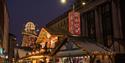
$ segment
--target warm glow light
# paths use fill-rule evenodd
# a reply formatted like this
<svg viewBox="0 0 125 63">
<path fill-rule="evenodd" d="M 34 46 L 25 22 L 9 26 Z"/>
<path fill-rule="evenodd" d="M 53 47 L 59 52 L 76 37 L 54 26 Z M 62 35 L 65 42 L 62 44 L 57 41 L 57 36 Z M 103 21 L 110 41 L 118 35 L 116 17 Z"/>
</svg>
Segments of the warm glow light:
<svg viewBox="0 0 125 63">
<path fill-rule="evenodd" d="M 45 52 L 45 49 L 40 49 L 41 54 L 42 53 Z"/>
<path fill-rule="evenodd" d="M 36 63 L 36 60 L 33 60 L 33 63 Z"/>
<path fill-rule="evenodd" d="M 46 58 L 46 61 L 49 62 L 49 58 Z"/>
<path fill-rule="evenodd" d="M 40 51 L 36 51 L 37 55 L 39 52 Z"/>
<path fill-rule="evenodd" d="M 27 53 L 30 55 L 31 55 L 31 52 Z"/>
<path fill-rule="evenodd" d="M 65 4 L 66 2 L 66 0 L 61 0 L 61 3 Z"/>
<path fill-rule="evenodd" d="M 41 55 L 37 55 L 39 56 L 32 56 L 27 58 L 31 58 L 34 59 L 39 58 L 43 58 L 45 56 Z"/>
<path fill-rule="evenodd" d="M 87 3 L 83 2 L 82 1 L 82 5 L 85 5 Z"/>
</svg>

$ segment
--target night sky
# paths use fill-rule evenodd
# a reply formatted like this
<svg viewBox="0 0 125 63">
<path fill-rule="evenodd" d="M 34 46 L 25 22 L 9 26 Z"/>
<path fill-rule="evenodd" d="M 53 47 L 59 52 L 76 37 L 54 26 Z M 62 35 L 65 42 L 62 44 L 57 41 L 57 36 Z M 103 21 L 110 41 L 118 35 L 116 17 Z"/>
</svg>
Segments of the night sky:
<svg viewBox="0 0 125 63">
<path fill-rule="evenodd" d="M 30 19 L 39 27 L 37 28 L 39 28 L 46 25 L 47 23 L 51 21 L 55 18 L 59 16 L 65 12 L 67 11 L 71 4 L 73 0 L 68 0 L 68 1 L 65 5 L 60 3 L 60 0 L 7 0 L 8 9 L 9 13 L 10 21 L 10 33 L 15 34 L 16 38 L 17 36 L 17 40 L 19 43 L 22 39 L 22 37 L 21 33 L 27 21 L 25 20 Z"/>
</svg>

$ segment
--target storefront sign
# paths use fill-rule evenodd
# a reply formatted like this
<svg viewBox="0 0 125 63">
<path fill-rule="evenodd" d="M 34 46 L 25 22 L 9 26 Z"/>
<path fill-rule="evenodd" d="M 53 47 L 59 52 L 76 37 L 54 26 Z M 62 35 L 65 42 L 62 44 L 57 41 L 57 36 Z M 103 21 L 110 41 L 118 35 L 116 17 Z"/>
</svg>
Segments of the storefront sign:
<svg viewBox="0 0 125 63">
<path fill-rule="evenodd" d="M 80 35 L 81 34 L 80 27 L 80 13 L 78 12 L 71 11 L 73 12 L 69 12 L 68 19 L 69 17 L 69 25 L 68 29 L 69 27 L 69 32 L 73 35 Z"/>
<path fill-rule="evenodd" d="M 36 42 L 39 43 L 44 42 L 48 42 L 50 37 L 51 37 L 51 34 L 44 28 L 42 28 L 38 37 L 37 38 Z"/>
<path fill-rule="evenodd" d="M 40 43 L 40 44 L 42 47 L 43 49 L 46 45 L 48 47 L 46 48 L 55 48 L 56 46 L 56 42 L 58 42 L 58 37 L 55 35 L 50 34 L 50 32 L 49 32 L 44 28 L 42 28 L 38 37 L 37 38 L 36 43 Z M 48 44 L 46 44 L 46 43 L 47 43 Z"/>
</svg>

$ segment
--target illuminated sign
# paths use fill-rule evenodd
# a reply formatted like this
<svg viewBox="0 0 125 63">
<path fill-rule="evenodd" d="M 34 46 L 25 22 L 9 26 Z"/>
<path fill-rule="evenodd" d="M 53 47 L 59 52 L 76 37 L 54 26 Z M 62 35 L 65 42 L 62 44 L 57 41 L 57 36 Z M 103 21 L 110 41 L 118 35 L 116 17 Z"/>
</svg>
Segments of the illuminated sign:
<svg viewBox="0 0 125 63">
<path fill-rule="evenodd" d="M 68 19 L 69 17 L 68 23 L 69 21 L 69 28 L 68 26 L 69 32 L 73 35 L 80 35 L 81 34 L 80 25 L 80 13 L 79 12 L 71 11 L 73 12 L 69 12 Z"/>
<path fill-rule="evenodd" d="M 53 48 L 57 45 L 55 44 L 58 40 L 58 37 L 56 36 L 52 36 L 50 40 L 51 42 L 50 47 Z"/>
<path fill-rule="evenodd" d="M 44 42 L 48 42 L 48 41 L 51 36 L 51 34 L 47 31 L 45 30 L 47 29 L 42 28 L 38 37 L 36 42 L 39 43 Z"/>
<path fill-rule="evenodd" d="M 47 45 L 47 48 L 53 48 L 57 45 L 55 45 L 58 40 L 58 37 L 55 35 L 50 34 L 45 28 L 42 28 L 40 32 L 38 37 L 37 38 L 36 43 L 41 43 L 39 44 L 43 47 L 42 48 L 46 47 L 44 46 Z M 48 44 L 45 44 L 46 43 Z"/>
</svg>

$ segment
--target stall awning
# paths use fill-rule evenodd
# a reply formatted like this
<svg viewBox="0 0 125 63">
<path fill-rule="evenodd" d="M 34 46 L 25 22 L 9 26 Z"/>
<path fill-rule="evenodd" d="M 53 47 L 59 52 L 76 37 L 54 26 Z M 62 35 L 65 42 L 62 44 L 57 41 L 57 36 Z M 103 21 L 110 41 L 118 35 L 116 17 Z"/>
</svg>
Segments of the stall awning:
<svg viewBox="0 0 125 63">
<path fill-rule="evenodd" d="M 81 48 L 86 50 L 88 53 L 92 53 L 96 51 L 97 52 L 101 53 L 105 53 L 114 52 L 100 44 L 88 42 L 75 42 L 76 45 Z"/>
<path fill-rule="evenodd" d="M 55 55 L 55 53 L 58 57 L 59 54 L 63 56 L 68 56 L 69 54 L 72 55 L 79 55 L 83 53 L 85 53 L 81 51 L 86 51 L 88 55 L 89 54 L 94 54 L 92 53 L 96 54 L 94 53 L 105 54 L 113 54 L 114 52 L 108 48 L 105 47 L 105 46 L 94 41 L 91 41 L 93 42 L 86 40 L 88 39 L 82 39 L 82 37 L 71 37 L 69 38 L 70 37 L 66 38 L 61 42 L 59 46 L 57 46 L 57 47 L 54 51 L 54 53 L 53 51 L 51 55 Z M 63 49 L 61 47 L 65 46 L 66 43 L 72 43 L 76 45 L 78 49 L 79 48 L 81 50 L 69 51 L 64 51 L 62 52 L 59 50 Z M 71 46 L 71 45 L 72 44 L 68 45 Z M 70 47 L 73 48 L 75 47 Z M 69 53 L 72 52 L 71 54 Z M 65 47 L 65 49 L 66 49 L 66 48 Z M 68 47 L 68 49 L 69 49 L 69 48 Z M 73 53 L 74 52 L 76 53 Z"/>
<path fill-rule="evenodd" d="M 87 52 L 85 51 L 83 51 L 79 49 L 77 50 L 70 50 L 64 51 L 60 51 L 55 55 L 58 57 L 63 57 L 76 56 L 81 56 L 87 54 Z"/>
</svg>

